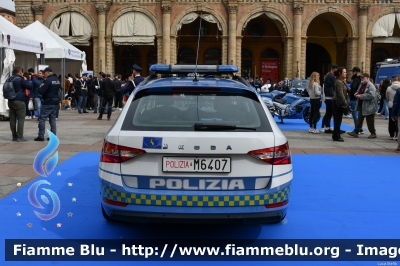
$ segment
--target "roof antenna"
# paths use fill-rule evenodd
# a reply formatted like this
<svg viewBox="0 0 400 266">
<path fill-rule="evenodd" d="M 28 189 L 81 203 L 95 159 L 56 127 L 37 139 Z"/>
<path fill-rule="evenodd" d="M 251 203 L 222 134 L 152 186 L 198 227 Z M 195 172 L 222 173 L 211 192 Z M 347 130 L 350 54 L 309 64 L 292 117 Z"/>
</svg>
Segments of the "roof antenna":
<svg viewBox="0 0 400 266">
<path fill-rule="evenodd" d="M 202 16 L 202 12 L 201 11 L 200 18 L 200 24 L 198 34 L 198 44 L 197 48 L 196 61 L 195 72 L 195 76 L 193 81 L 197 82 L 198 81 L 197 74 L 198 57 L 199 49 L 200 38 L 201 28 Z"/>
</svg>

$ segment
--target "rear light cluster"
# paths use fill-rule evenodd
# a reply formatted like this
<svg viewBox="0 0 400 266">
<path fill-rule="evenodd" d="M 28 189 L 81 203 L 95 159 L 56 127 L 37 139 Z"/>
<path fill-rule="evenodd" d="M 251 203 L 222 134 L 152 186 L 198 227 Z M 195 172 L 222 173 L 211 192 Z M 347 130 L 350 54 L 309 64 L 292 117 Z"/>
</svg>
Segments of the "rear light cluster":
<svg viewBox="0 0 400 266">
<path fill-rule="evenodd" d="M 104 141 L 103 147 L 102 149 L 100 161 L 102 162 L 111 163 L 120 163 L 124 162 L 144 153 L 146 153 L 146 151 L 139 149 L 122 146 L 110 143 L 111 142 Z"/>
<path fill-rule="evenodd" d="M 286 144 L 276 147 L 257 150 L 254 150 L 247 153 L 257 159 L 263 160 L 263 161 L 273 165 L 278 165 L 291 164 L 291 157 L 288 143 L 284 143 Z"/>
</svg>

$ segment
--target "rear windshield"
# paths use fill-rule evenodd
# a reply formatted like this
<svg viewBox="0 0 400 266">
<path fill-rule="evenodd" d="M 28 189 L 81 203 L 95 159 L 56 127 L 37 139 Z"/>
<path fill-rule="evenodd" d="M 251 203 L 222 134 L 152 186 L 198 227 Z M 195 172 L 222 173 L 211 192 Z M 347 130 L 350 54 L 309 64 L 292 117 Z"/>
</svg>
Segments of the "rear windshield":
<svg viewBox="0 0 400 266">
<path fill-rule="evenodd" d="M 234 126 L 243 128 L 241 129 L 223 129 L 227 131 L 235 131 L 252 132 L 257 131 L 268 132 L 272 131 L 267 117 L 263 108 L 256 97 L 252 98 L 245 95 L 232 95 L 213 93 L 192 93 L 188 94 L 184 93 L 174 94 L 146 94 L 144 93 L 133 100 L 128 111 L 121 130 L 154 131 L 195 131 L 195 124 L 201 124 L 217 126 Z M 206 131 L 221 131 L 221 129 L 215 130 L 210 128 Z M 252 130 L 245 129 L 250 127 Z"/>
</svg>

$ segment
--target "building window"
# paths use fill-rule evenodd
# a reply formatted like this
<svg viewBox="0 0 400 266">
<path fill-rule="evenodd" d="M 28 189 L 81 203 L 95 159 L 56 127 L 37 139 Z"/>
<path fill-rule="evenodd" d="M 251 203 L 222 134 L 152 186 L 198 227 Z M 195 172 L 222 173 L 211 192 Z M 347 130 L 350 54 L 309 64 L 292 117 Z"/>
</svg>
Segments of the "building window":
<svg viewBox="0 0 400 266">
<path fill-rule="evenodd" d="M 205 54 L 205 64 L 215 65 L 217 64 L 221 64 L 221 50 L 217 48 L 210 48 L 212 49 L 208 49 Z"/>
<path fill-rule="evenodd" d="M 258 22 L 251 24 L 249 30 L 249 34 L 252 36 L 261 37 L 266 35 L 266 30 L 263 24 Z"/>
<path fill-rule="evenodd" d="M 262 52 L 261 57 L 262 58 L 279 58 L 279 55 L 277 51 L 273 49 L 269 48 L 270 49 L 266 49 Z"/>
<path fill-rule="evenodd" d="M 209 35 L 210 30 L 208 26 L 209 25 L 207 25 L 203 22 L 201 26 L 200 33 L 201 36 L 205 36 Z M 192 33 L 197 36 L 199 33 L 199 31 L 200 23 L 197 23 L 193 28 L 194 32 Z"/>
<path fill-rule="evenodd" d="M 157 51 L 156 47 L 154 47 L 149 51 L 148 56 L 148 61 L 149 67 L 154 64 L 157 64 Z"/>
<path fill-rule="evenodd" d="M 253 60 L 252 61 L 253 56 L 250 50 L 245 48 L 242 48 L 241 53 L 242 58 L 241 65 L 241 72 L 242 76 L 247 78 L 251 76 L 252 74 Z"/>
<path fill-rule="evenodd" d="M 381 48 L 377 48 L 379 49 L 375 49 L 373 53 L 373 60 L 376 61 L 383 61 L 388 58 L 389 58 L 389 55 L 386 50 L 385 50 Z"/>
<path fill-rule="evenodd" d="M 196 55 L 195 51 L 189 48 L 184 48 L 180 50 L 178 54 L 178 63 L 181 64 L 195 64 L 196 62 Z"/>
<path fill-rule="evenodd" d="M 242 48 L 241 53 L 242 58 L 252 58 L 252 54 L 251 51 L 245 48 Z"/>
</svg>

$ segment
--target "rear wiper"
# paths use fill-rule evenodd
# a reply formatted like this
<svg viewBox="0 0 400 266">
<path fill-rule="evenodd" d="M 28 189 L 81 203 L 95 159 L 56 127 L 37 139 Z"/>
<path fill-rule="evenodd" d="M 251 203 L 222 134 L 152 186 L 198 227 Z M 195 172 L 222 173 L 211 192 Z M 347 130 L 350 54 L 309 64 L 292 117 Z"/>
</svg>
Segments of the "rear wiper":
<svg viewBox="0 0 400 266">
<path fill-rule="evenodd" d="M 212 124 L 208 124 L 196 123 L 195 125 L 194 123 L 194 129 L 197 131 L 205 130 L 203 131 L 210 130 L 233 130 L 237 129 L 248 130 L 256 131 L 256 128 L 244 127 L 239 127 L 235 125 L 224 125 Z"/>
</svg>

